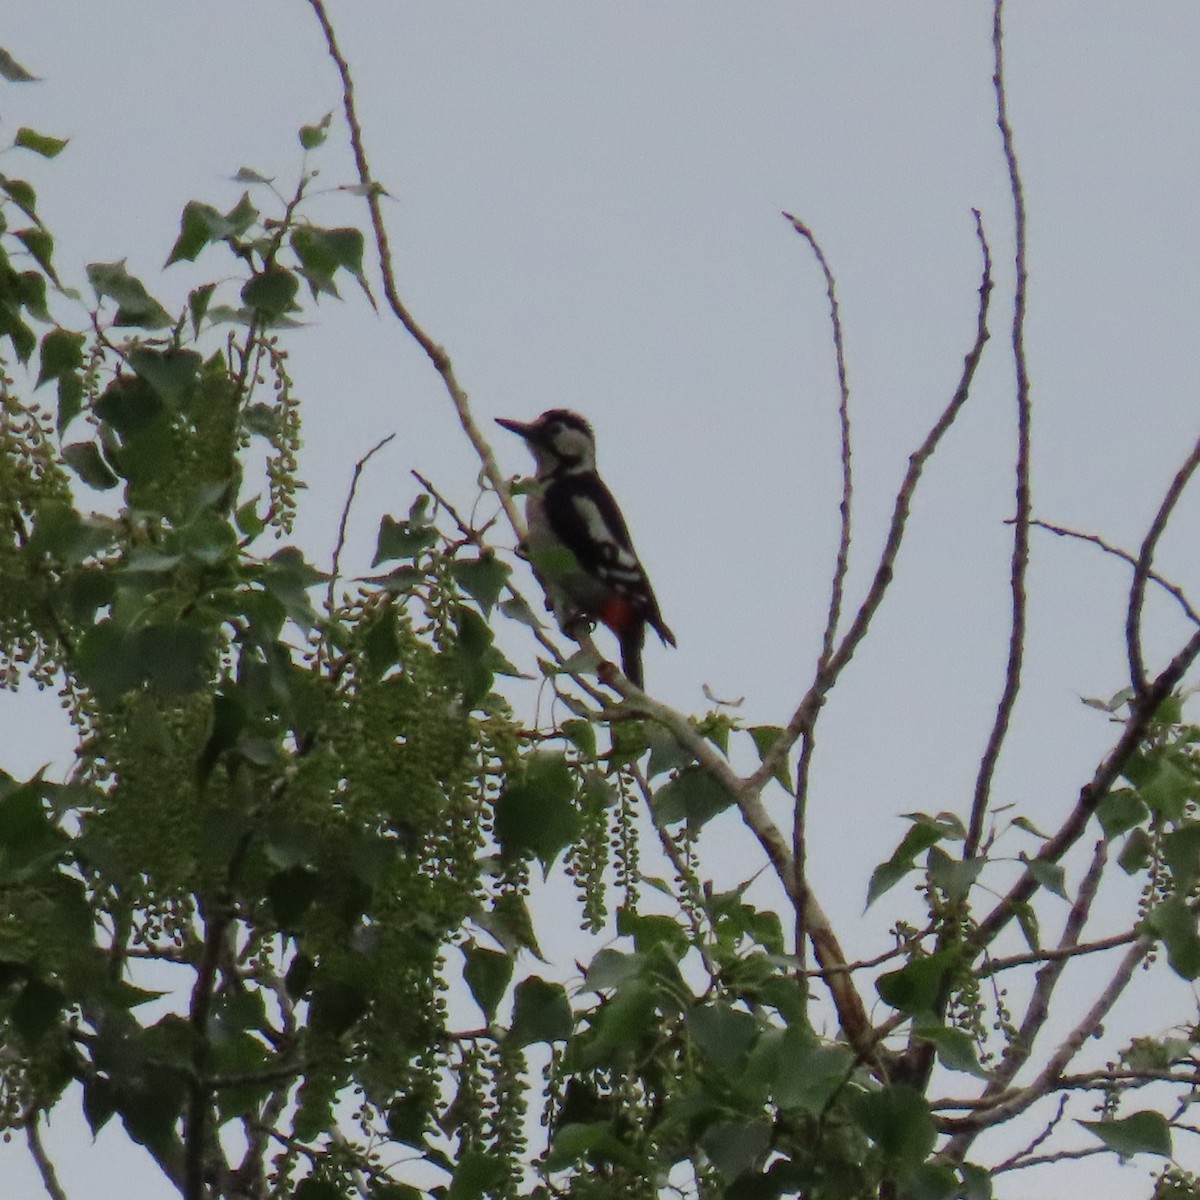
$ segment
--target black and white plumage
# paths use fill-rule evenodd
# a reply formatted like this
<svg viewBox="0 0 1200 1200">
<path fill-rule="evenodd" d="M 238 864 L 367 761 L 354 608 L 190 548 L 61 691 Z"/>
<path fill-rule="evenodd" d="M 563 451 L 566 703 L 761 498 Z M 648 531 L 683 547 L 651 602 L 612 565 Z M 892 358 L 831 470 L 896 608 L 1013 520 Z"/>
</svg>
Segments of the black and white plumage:
<svg viewBox="0 0 1200 1200">
<path fill-rule="evenodd" d="M 613 496 L 596 471 L 594 434 L 586 420 L 571 411 L 553 408 L 530 424 L 498 417 L 497 423 L 522 437 L 535 459 L 535 484 L 525 500 L 528 536 L 524 547 L 547 594 L 547 602 L 566 633 L 578 620 L 599 621 L 615 632 L 620 644 L 623 672 L 638 688 L 644 687 L 641 657 L 647 624 L 653 627 L 665 644 L 676 645 L 674 635 L 663 620 L 654 592 L 635 552 L 625 521 Z"/>
</svg>

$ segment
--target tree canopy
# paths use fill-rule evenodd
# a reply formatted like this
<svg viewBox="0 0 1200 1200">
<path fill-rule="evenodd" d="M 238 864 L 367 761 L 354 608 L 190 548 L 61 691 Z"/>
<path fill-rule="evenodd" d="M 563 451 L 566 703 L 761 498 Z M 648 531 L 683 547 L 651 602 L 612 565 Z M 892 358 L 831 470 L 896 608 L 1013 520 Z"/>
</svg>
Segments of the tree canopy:
<svg viewBox="0 0 1200 1200">
<path fill-rule="evenodd" d="M 1178 1141 L 1194 1134 L 1196 1015 L 1106 1042 L 1106 1019 L 1139 971 L 1199 977 L 1200 729 L 1185 715 L 1186 679 L 1200 652 L 1200 619 L 1181 589 L 1155 571 L 1154 554 L 1200 461 L 1200 441 L 1184 455 L 1136 549 L 1038 521 L 1031 500 L 1032 404 L 1024 339 L 1029 281 L 1021 166 L 1007 109 L 1001 0 L 995 3 L 995 105 L 1012 199 L 1011 311 L 997 316 L 998 269 L 987 220 L 975 213 L 978 274 L 960 372 L 910 454 L 863 596 L 846 589 L 856 538 L 850 389 L 834 266 L 802 214 L 784 214 L 827 289 L 838 390 L 840 526 L 820 655 L 777 724 L 749 725 L 727 701 L 688 715 L 631 685 L 581 631 L 577 648 L 558 636 L 519 554 L 522 488 L 500 470 L 451 357 L 405 302 L 388 247 L 384 182 L 375 174 L 347 60 L 321 0 L 309 4 L 340 84 L 341 111 L 298 129 L 303 166 L 288 184 L 243 167 L 237 203 L 187 202 L 164 271 L 189 263 L 204 276 L 174 310 L 122 260 L 90 262 L 84 280 L 66 278 L 35 187 L 14 173 L 0 175 L 0 650 L 6 687 L 54 691 L 69 719 L 74 747 L 66 770 L 0 776 L 0 1118 L 25 1139 L 50 1196 L 64 1196 L 41 1134 L 47 1114 L 78 1101 L 93 1132 L 116 1123 L 186 1200 L 279 1196 L 300 1200 L 682 1195 L 821 1200 L 986 1200 L 1023 1168 L 1098 1155 L 1162 1159 L 1148 1187 L 1155 1200 L 1200 1195 Z M 872 958 L 852 961 L 807 872 L 810 780 L 822 710 L 888 597 L 925 470 L 970 399 L 981 360 L 1006 354 L 1014 367 L 1010 619 L 1005 671 L 972 791 L 949 809 L 906 813 L 903 840 L 860 886 L 867 905 L 896 905 L 888 940 Z M 304 410 L 289 363 L 289 340 L 315 306 L 341 301 L 387 314 L 428 359 L 479 463 L 478 503 L 461 511 L 412 463 L 419 496 L 405 513 L 381 516 L 370 576 L 347 578 L 340 557 L 359 482 L 389 437 L 364 452 L 341 500 L 341 536 L 329 563 L 293 543 Z M 1057 823 L 997 803 L 992 784 L 1023 682 L 1031 538 L 1039 529 L 1096 544 L 1128 573 L 1127 686 L 1093 705 L 1112 720 L 1113 739 Z M 347 138 L 358 175 L 339 184 L 364 206 L 361 227 L 320 224 L 317 180 L 330 138 Z M 577 898 L 578 957 L 558 962 L 540 947 L 546 881 L 566 877 Z M 1143 645 L 1148 591 L 1168 593 L 1192 628 L 1159 663 Z M 730 822 L 754 838 L 760 869 L 733 889 L 715 885 L 712 864 Z M 12 151 L 54 161 L 66 141 L 21 127 Z M 1100 919 L 1095 898 L 1119 874 L 1134 883 L 1130 902 Z M 32 73 L 4 53 L 0 73 L 14 87 Z M 1079 1065 L 1092 1042 L 1104 1043 L 1105 1066 Z"/>
</svg>

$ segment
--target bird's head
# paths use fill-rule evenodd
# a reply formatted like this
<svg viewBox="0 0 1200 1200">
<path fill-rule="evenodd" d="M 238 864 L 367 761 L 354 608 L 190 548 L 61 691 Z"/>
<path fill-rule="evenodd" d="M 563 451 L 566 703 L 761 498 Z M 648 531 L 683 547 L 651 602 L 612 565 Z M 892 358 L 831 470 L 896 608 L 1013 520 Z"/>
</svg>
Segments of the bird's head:
<svg viewBox="0 0 1200 1200">
<path fill-rule="evenodd" d="M 533 422 L 525 423 L 505 418 L 495 418 L 498 424 L 522 437 L 533 455 L 539 477 L 562 472 L 577 472 L 593 470 L 595 466 L 595 444 L 593 431 L 587 421 L 576 413 L 563 409 L 553 409 L 544 413 Z"/>
</svg>

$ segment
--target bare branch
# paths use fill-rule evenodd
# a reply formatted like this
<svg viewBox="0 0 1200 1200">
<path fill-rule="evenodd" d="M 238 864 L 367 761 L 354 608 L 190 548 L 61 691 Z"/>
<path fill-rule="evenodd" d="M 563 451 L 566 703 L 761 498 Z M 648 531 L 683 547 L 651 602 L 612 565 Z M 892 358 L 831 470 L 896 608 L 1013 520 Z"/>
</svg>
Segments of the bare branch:
<svg viewBox="0 0 1200 1200">
<path fill-rule="evenodd" d="M 25 1121 L 26 1138 L 30 1153 L 37 1167 L 45 1189 L 51 1200 L 67 1200 L 67 1194 L 59 1182 L 55 1168 L 46 1151 L 42 1142 L 39 1129 L 40 1111 L 35 1109 L 29 1113 Z"/>
<path fill-rule="evenodd" d="M 1044 844 L 1033 862 L 1056 863 L 1079 838 L 1096 806 L 1116 781 L 1124 767 L 1146 737 L 1159 707 L 1171 694 L 1200 653 L 1200 630 L 1197 630 L 1164 670 L 1132 704 L 1131 714 L 1117 743 L 1082 789 L 1075 806 L 1055 835 Z M 1013 917 L 1018 907 L 1026 902 L 1040 886 L 1028 869 L 987 917 L 981 921 L 972 938 L 973 943 L 980 948 L 988 945 Z"/>
<path fill-rule="evenodd" d="M 851 522 L 853 486 L 851 428 L 849 412 L 849 390 L 843 334 L 835 280 L 823 250 L 810 229 L 798 218 L 784 211 L 783 215 L 810 246 L 824 274 L 829 305 L 839 387 L 839 416 L 842 476 L 842 492 L 840 504 L 840 537 L 831 588 L 829 613 L 824 634 L 820 662 L 825 663 L 832 654 L 842 605 L 851 541 L 852 527 Z"/>
<path fill-rule="evenodd" d="M 440 376 L 454 406 L 461 425 L 482 463 L 483 473 L 494 489 L 519 541 L 525 537 L 524 521 L 514 502 L 506 479 L 499 469 L 491 448 L 473 418 L 467 394 L 458 382 L 448 353 L 434 341 L 416 320 L 399 295 L 380 200 L 383 190 L 372 178 L 354 95 L 354 84 L 348 63 L 341 52 L 323 0 L 309 0 L 323 33 L 328 51 L 337 68 L 342 86 L 343 106 L 360 183 L 365 191 L 387 303 L 392 312 L 425 353 Z"/>
<path fill-rule="evenodd" d="M 351 483 L 342 510 L 331 566 L 331 572 L 326 605 L 327 611 L 332 611 L 334 600 L 334 589 L 340 570 L 340 560 L 344 547 L 349 517 L 355 497 L 360 478 L 367 462 L 396 436 L 394 432 L 381 439 L 357 461 L 354 468 Z"/>
<path fill-rule="evenodd" d="M 839 388 L 840 457 L 842 472 L 839 542 L 831 585 L 829 610 L 817 667 L 822 668 L 832 655 L 842 608 L 852 535 L 853 470 L 848 378 L 843 333 L 835 279 L 822 248 L 809 227 L 797 217 L 785 212 L 784 216 L 811 248 L 824 275 L 829 306 Z M 794 802 L 792 848 L 795 876 L 793 888 L 795 898 L 794 947 L 801 970 L 805 963 L 807 932 L 805 915 L 808 889 L 806 871 L 806 813 L 811 760 L 816 745 L 810 729 L 803 735 L 796 775 L 796 794 Z"/>
<path fill-rule="evenodd" d="M 1083 956 L 1125 946 L 1136 940 L 1139 934 L 1134 930 L 1125 933 L 1069 947 L 1050 948 L 1006 957 L 987 960 L 976 968 L 976 974 L 982 977 L 989 977 L 1016 967 Z"/>
<path fill-rule="evenodd" d="M 1078 531 L 1052 524 L 1043 520 L 1033 519 L 1030 525 L 1060 537 L 1070 538 L 1093 544 L 1106 553 L 1118 558 L 1136 569 L 1139 561 L 1137 557 L 1122 549 L 1111 544 L 1098 535 Z M 1160 586 L 1177 601 L 1186 616 L 1193 624 L 1200 625 L 1200 616 L 1193 607 L 1180 587 L 1153 570 L 1148 570 L 1147 575 L 1148 580 Z"/>
<path fill-rule="evenodd" d="M 1147 581 L 1150 577 L 1154 552 L 1167 526 L 1177 503 L 1200 463 L 1200 439 L 1198 439 L 1188 456 L 1178 470 L 1167 490 L 1144 539 L 1138 556 L 1131 588 L 1126 621 L 1126 639 L 1131 681 L 1135 694 L 1139 695 L 1148 687 L 1141 644 L 1141 621 Z"/>
<path fill-rule="evenodd" d="M 947 1118 L 939 1122 L 943 1130 L 954 1135 L 940 1155 L 948 1161 L 960 1161 L 974 1139 L 983 1129 L 1007 1120 L 1027 1109 L 1058 1086 L 1065 1068 L 1086 1041 L 1094 1036 L 1137 968 L 1155 943 L 1153 938 L 1143 935 L 1129 948 L 1108 984 L 1092 1006 L 1047 1061 L 1043 1069 L 1030 1085 L 997 1097 L 991 1106 L 984 1103 L 971 1115 L 960 1118 Z"/>
<path fill-rule="evenodd" d="M 1027 303 L 1026 214 L 1023 188 L 1007 106 L 1003 49 L 1003 0 L 995 0 L 993 19 L 994 86 L 997 109 L 997 124 L 1000 130 L 1013 202 L 1016 276 L 1011 341 L 1016 378 L 1017 436 L 1014 536 L 1010 572 L 1011 611 L 1008 656 L 1002 693 L 989 737 L 979 765 L 963 858 L 973 858 L 977 852 L 982 835 L 995 768 L 1004 742 L 1020 688 L 1026 626 L 1026 579 L 1029 555 L 1029 525 L 1031 516 L 1030 453 L 1032 408 L 1024 336 Z"/>
<path fill-rule="evenodd" d="M 987 320 L 992 284 L 990 250 L 978 211 L 974 211 L 977 238 L 982 251 L 983 263 L 975 339 L 966 356 L 958 384 L 952 397 L 919 446 L 909 457 L 909 466 L 896 496 L 888 534 L 872 583 L 849 628 L 830 657 L 817 672 L 816 678 L 794 713 L 784 732 L 764 755 L 759 767 L 745 780 L 746 790 L 762 791 L 801 734 L 811 729 L 826 696 L 860 644 L 889 587 L 905 531 L 913 497 L 925 466 L 965 405 L 989 334 Z"/>
<path fill-rule="evenodd" d="M 1107 858 L 1107 841 L 1102 838 L 1096 843 L 1091 864 L 1082 881 L 1068 916 L 1057 948 L 1059 953 L 1041 965 L 1022 1023 L 983 1093 L 985 1098 L 1002 1092 L 1028 1060 L 1035 1041 L 1048 1016 L 1051 996 L 1069 960 L 1069 953 L 1077 947 L 1080 934 L 1090 912 Z"/>
</svg>

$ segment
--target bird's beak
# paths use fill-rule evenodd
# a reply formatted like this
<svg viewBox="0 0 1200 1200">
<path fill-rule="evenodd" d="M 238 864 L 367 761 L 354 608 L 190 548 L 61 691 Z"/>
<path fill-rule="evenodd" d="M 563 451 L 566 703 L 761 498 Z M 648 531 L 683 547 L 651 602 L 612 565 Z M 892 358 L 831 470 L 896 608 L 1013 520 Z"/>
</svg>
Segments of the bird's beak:
<svg viewBox="0 0 1200 1200">
<path fill-rule="evenodd" d="M 502 427 L 521 436 L 524 440 L 529 440 L 533 431 L 534 423 L 523 423 L 516 420 L 505 418 L 495 418 L 496 423 Z"/>
</svg>

